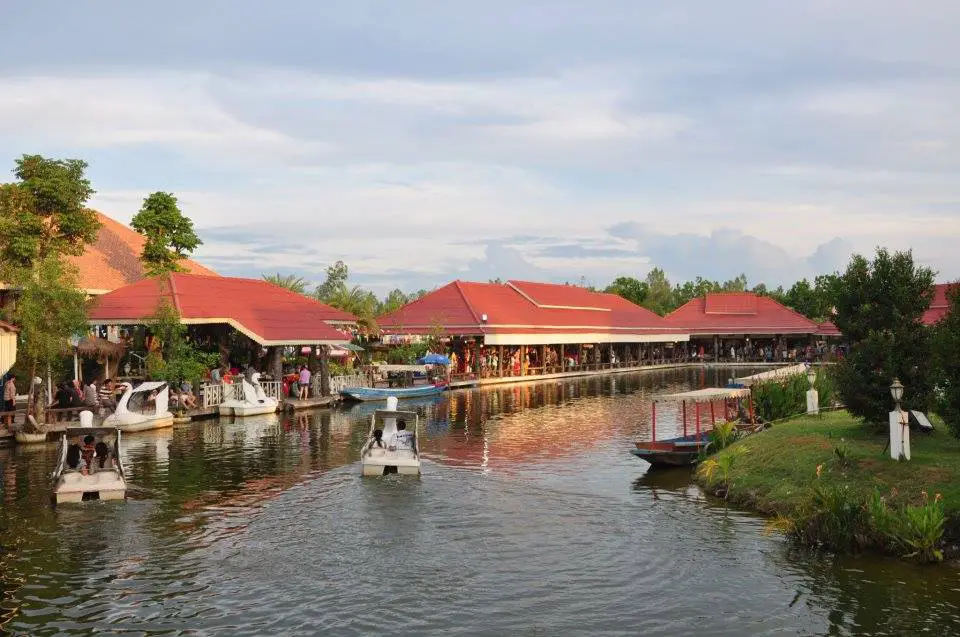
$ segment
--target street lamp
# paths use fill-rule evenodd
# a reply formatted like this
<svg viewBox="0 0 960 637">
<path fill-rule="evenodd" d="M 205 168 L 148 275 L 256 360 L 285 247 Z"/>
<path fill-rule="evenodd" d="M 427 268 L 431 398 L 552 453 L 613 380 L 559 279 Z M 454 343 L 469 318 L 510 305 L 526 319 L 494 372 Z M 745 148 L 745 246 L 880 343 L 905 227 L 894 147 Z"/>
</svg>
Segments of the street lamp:
<svg viewBox="0 0 960 637">
<path fill-rule="evenodd" d="M 816 377 L 816 371 L 812 366 L 808 368 L 806 376 L 810 386 L 810 390 L 814 388 Z"/>
<path fill-rule="evenodd" d="M 904 387 L 897 377 L 896 377 L 890 387 L 891 395 L 895 402 L 897 411 L 900 412 L 900 403 L 903 395 Z"/>
</svg>

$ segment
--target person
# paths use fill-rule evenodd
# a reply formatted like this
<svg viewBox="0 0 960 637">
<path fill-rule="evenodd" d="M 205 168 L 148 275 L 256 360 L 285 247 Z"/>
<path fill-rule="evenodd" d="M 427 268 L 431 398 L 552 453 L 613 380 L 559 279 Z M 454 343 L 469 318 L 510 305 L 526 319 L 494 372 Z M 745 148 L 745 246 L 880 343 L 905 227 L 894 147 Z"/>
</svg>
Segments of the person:
<svg viewBox="0 0 960 637">
<path fill-rule="evenodd" d="M 414 450 L 414 436 L 412 432 L 406 431 L 406 424 L 404 419 L 398 419 L 397 424 L 397 431 L 392 435 L 388 446 L 390 450 Z"/>
<path fill-rule="evenodd" d="M 311 373 L 306 365 L 302 365 L 300 370 L 298 382 L 299 382 L 299 400 L 307 400 L 309 393 L 309 388 L 311 377 Z"/>
<path fill-rule="evenodd" d="M 103 382 L 99 390 L 99 397 L 100 405 L 104 408 L 111 409 L 115 409 L 116 405 L 115 392 L 113 380 L 107 377 Z"/>
<path fill-rule="evenodd" d="M 85 461 L 83 460 L 80 446 L 76 444 L 72 444 L 67 448 L 66 463 L 68 468 L 80 472 L 85 475 L 87 474 L 87 466 Z"/>
<path fill-rule="evenodd" d="M 257 372 L 251 361 L 247 366 L 244 371 L 244 375 L 246 379 L 249 383 L 253 384 L 253 375 Z"/>
<path fill-rule="evenodd" d="M 15 409 L 16 394 L 15 379 L 14 375 L 10 372 L 3 383 L 3 404 L 2 411 L 10 413 L 4 417 L 4 421 L 9 427 L 13 422 L 14 417 L 12 413 Z"/>
<path fill-rule="evenodd" d="M 93 435 L 88 434 L 83 439 L 83 444 L 80 449 L 83 460 L 85 463 L 87 468 L 91 468 L 93 465 L 93 460 L 96 454 L 95 439 Z"/>
<path fill-rule="evenodd" d="M 374 440 L 371 446 L 372 447 L 386 448 L 382 439 L 383 435 L 383 429 L 375 429 L 373 433 L 374 437 Z"/>
<path fill-rule="evenodd" d="M 71 398 L 72 406 L 78 408 L 83 407 L 84 403 L 83 395 L 79 380 L 75 379 L 68 383 L 68 388 L 71 394 Z"/>
<path fill-rule="evenodd" d="M 183 407 L 190 409 L 196 408 L 197 404 L 196 398 L 193 393 L 192 387 L 192 383 L 184 379 L 180 386 L 180 400 Z"/>
<path fill-rule="evenodd" d="M 211 369 L 210 375 L 211 383 L 214 384 L 221 384 L 223 381 L 222 377 L 221 368 L 218 366 Z"/>
<path fill-rule="evenodd" d="M 96 470 L 108 469 L 108 470 L 113 468 L 113 461 L 110 455 L 110 451 L 108 445 L 102 441 L 95 444 L 95 459 L 93 467 Z"/>
<path fill-rule="evenodd" d="M 54 400 L 50 407 L 54 409 L 69 409 L 72 405 L 73 397 L 68 384 L 64 382 L 57 386 L 57 390 L 54 396 Z M 59 422 L 65 412 L 56 414 L 56 421 Z"/>
<path fill-rule="evenodd" d="M 94 411 L 98 410 L 100 405 L 97 389 L 93 382 L 84 382 L 83 395 L 83 406 Z"/>
</svg>

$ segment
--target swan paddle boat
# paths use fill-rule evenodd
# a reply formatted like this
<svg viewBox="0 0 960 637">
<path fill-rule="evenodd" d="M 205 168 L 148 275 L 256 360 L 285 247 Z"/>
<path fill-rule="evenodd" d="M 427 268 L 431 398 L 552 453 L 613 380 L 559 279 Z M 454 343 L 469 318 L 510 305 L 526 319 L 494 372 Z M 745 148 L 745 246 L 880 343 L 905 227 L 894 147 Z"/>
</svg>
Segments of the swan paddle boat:
<svg viewBox="0 0 960 637">
<path fill-rule="evenodd" d="M 391 397 L 388 401 L 388 409 L 377 410 L 372 414 L 369 433 L 361 452 L 361 462 L 364 476 L 380 476 L 388 474 L 420 475 L 419 432 L 419 417 L 416 412 L 395 410 L 397 398 Z"/>
<path fill-rule="evenodd" d="M 54 484 L 53 497 L 56 504 L 67 503 L 75 503 L 90 500 L 121 500 L 125 498 L 126 484 L 119 449 L 121 430 L 113 427 L 70 427 L 63 432 L 59 445 L 57 466 L 52 476 Z M 69 462 L 78 460 L 82 455 L 81 451 L 84 439 L 92 436 L 95 446 L 106 445 L 106 453 L 101 466 L 101 458 L 93 456 L 85 474 L 79 470 L 77 465 L 70 467 Z M 76 446 L 75 457 L 71 460 L 69 451 L 71 446 Z"/>
<path fill-rule="evenodd" d="M 126 432 L 134 432 L 169 427 L 174 424 L 173 414 L 168 410 L 169 398 L 169 388 L 167 382 L 145 382 L 135 388 L 129 383 L 122 383 L 125 390 L 117 405 L 114 413 L 106 417 L 103 422 L 103 427 L 114 427 Z"/>
<path fill-rule="evenodd" d="M 243 377 L 240 383 L 225 386 L 225 390 L 232 395 L 219 405 L 219 415 L 232 415 L 238 417 L 252 416 L 273 413 L 277 411 L 279 403 L 276 398 L 268 397 L 259 381 L 260 373 L 254 373 L 251 377 L 252 382 Z"/>
</svg>

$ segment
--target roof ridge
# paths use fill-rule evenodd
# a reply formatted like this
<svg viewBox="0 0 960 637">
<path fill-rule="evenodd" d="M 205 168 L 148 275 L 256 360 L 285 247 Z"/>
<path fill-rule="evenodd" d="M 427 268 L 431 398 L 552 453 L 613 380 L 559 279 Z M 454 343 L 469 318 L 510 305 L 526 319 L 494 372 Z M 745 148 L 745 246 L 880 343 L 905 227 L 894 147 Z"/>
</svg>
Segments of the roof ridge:
<svg viewBox="0 0 960 637">
<path fill-rule="evenodd" d="M 453 283 L 471 314 L 478 325 L 482 324 L 479 316 L 468 299 L 465 293 L 460 285 L 461 281 L 459 279 L 455 279 Z M 483 329 L 481 325 L 481 331 Z"/>
<path fill-rule="evenodd" d="M 760 299 L 766 299 L 776 305 L 785 309 L 799 317 L 809 322 L 814 325 L 818 325 L 818 323 L 812 319 L 806 316 L 794 309 L 776 300 L 771 297 L 763 295 L 758 295 L 758 304 Z"/>
<path fill-rule="evenodd" d="M 170 295 L 173 301 L 174 307 L 178 315 L 182 317 L 182 308 L 180 304 L 179 297 L 176 287 L 174 276 L 175 273 L 171 272 L 167 274 L 170 285 Z"/>
</svg>

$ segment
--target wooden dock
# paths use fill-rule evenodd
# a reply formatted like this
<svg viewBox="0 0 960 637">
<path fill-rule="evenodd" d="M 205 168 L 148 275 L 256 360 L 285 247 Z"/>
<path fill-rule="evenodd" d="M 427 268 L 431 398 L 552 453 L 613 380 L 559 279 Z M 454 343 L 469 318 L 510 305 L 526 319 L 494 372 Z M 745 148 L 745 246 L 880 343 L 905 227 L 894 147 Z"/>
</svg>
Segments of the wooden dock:
<svg viewBox="0 0 960 637">
<path fill-rule="evenodd" d="M 339 396 L 324 396 L 322 397 L 309 398 L 305 400 L 295 399 L 285 399 L 283 402 L 283 409 L 286 411 L 296 411 L 306 409 L 329 407 L 339 400 Z"/>
</svg>

